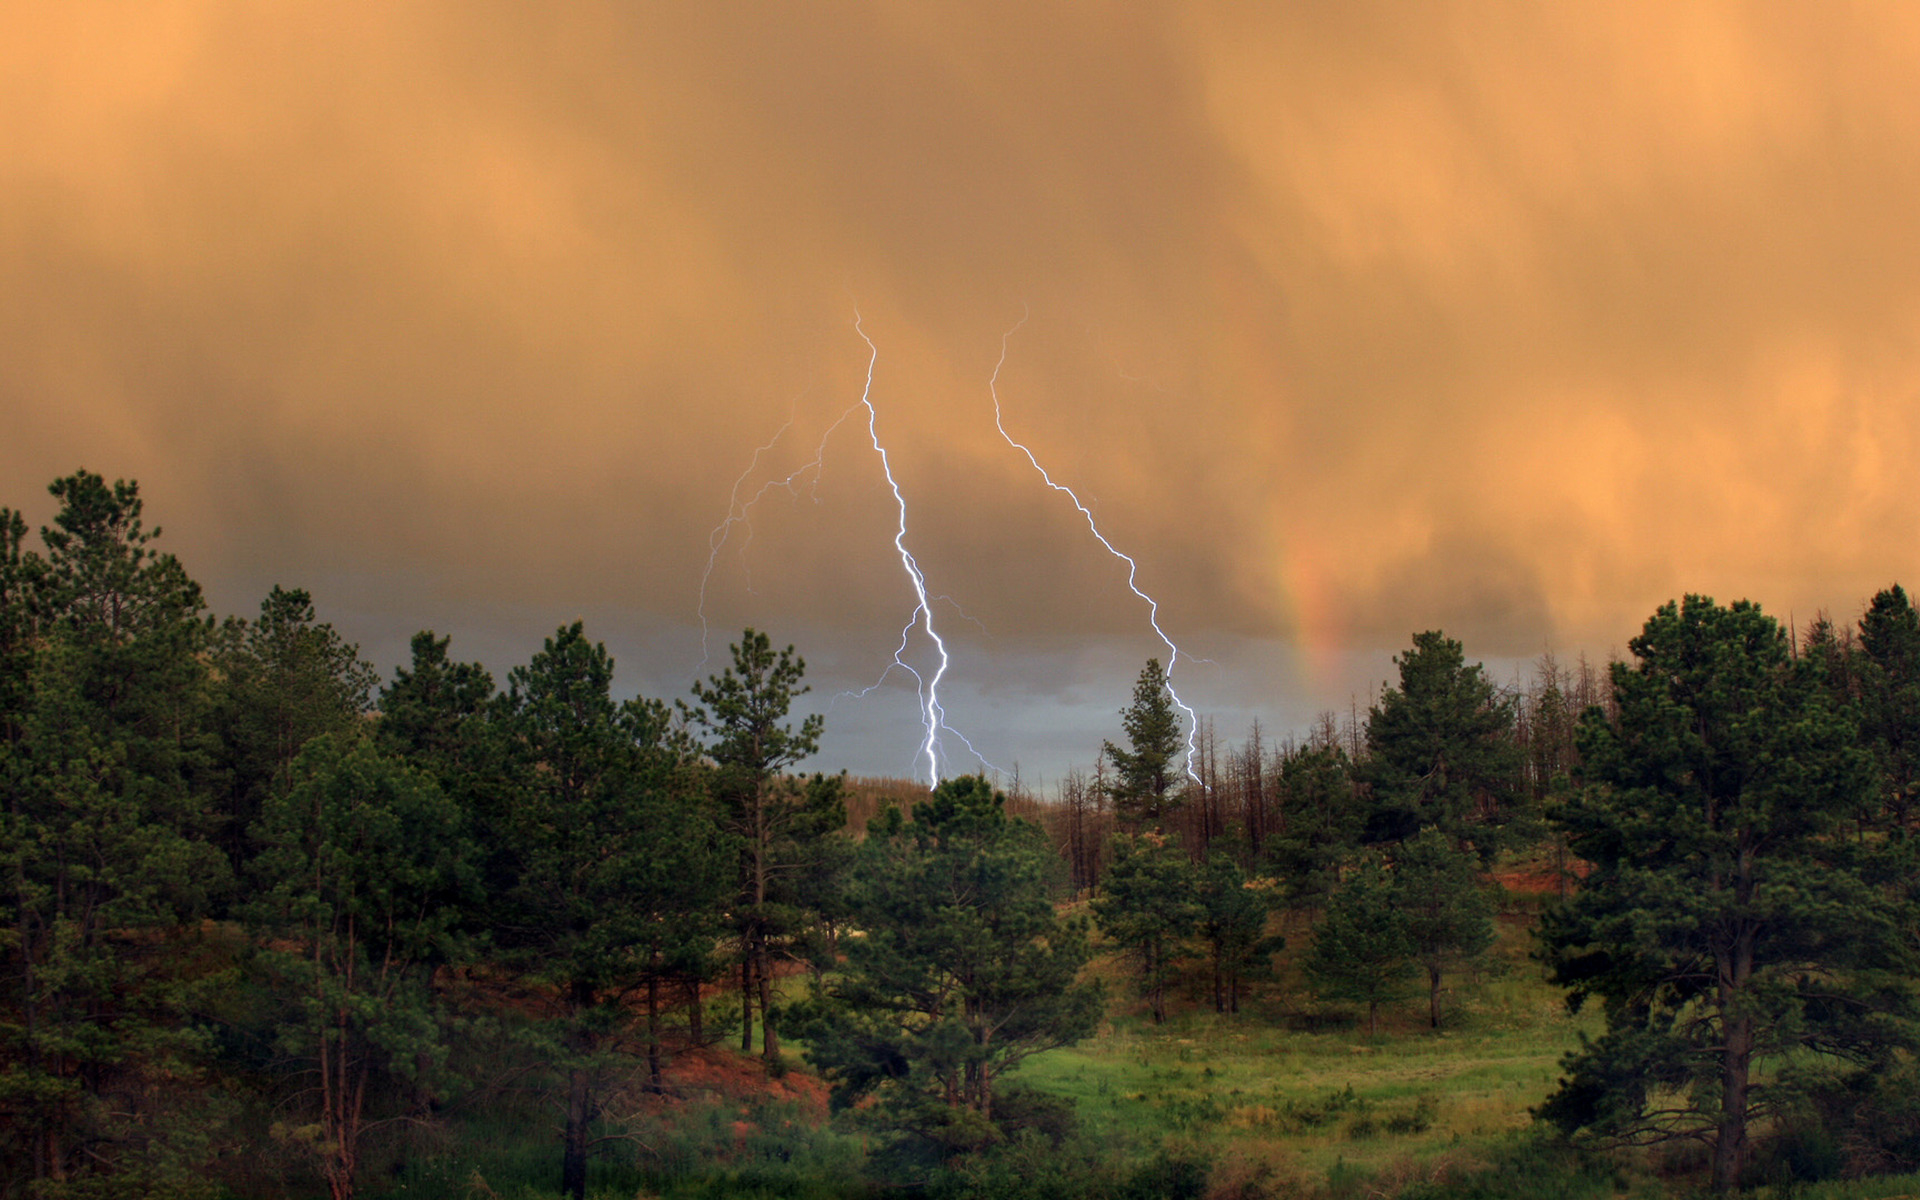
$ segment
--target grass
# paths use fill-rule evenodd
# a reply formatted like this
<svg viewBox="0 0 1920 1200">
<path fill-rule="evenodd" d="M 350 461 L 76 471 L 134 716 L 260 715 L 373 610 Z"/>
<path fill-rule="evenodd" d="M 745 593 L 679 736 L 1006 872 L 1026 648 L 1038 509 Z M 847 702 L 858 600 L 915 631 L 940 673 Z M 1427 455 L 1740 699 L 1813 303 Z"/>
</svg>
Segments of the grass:
<svg viewBox="0 0 1920 1200">
<path fill-rule="evenodd" d="M 1382 1012 L 1381 1032 L 1369 1038 L 1358 1015 L 1313 1006 L 1283 963 L 1281 977 L 1265 998 L 1226 1018 L 1191 1006 L 1158 1028 L 1131 1013 L 1117 1017 L 1098 1039 L 1037 1058 L 1020 1073 L 1026 1083 L 1074 1099 L 1084 1131 L 1107 1144 L 1188 1146 L 1256 1172 L 1278 1173 L 1326 1187 L 1363 1175 L 1404 1175 L 1497 1153 L 1554 1087 L 1561 1057 L 1577 1045 L 1580 1030 L 1594 1031 L 1593 1017 L 1572 1018 L 1526 956 L 1530 943 L 1525 917 L 1503 919 L 1496 953 L 1478 978 L 1456 981 L 1441 1031 L 1427 1029 L 1424 1004 L 1416 1000 Z"/>
</svg>

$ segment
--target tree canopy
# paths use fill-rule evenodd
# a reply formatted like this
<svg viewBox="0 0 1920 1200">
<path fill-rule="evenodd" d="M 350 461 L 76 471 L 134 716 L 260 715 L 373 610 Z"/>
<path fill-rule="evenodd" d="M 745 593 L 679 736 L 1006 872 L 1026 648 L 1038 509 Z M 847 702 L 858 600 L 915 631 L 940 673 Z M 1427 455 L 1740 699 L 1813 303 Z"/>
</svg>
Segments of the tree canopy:
<svg viewBox="0 0 1920 1200">
<path fill-rule="evenodd" d="M 1874 777 L 1850 716 L 1832 702 L 1807 660 L 1793 657 L 1785 631 L 1753 605 L 1691 596 L 1658 609 L 1629 647 L 1635 659 L 1611 669 L 1618 717 L 1590 709 L 1579 730 L 1588 786 L 1562 812 L 1572 847 L 1593 869 L 1574 896 L 1547 914 L 1541 932 L 1549 968 L 1577 1004 L 1594 997 L 1604 1004 L 1607 1031 L 1567 1061 L 1567 1076 L 1542 1113 L 1564 1127 L 1635 1141 L 1694 1137 L 1711 1147 L 1714 1186 L 1724 1192 L 1740 1182 L 1756 1117 L 1791 1112 L 1794 1098 L 1835 1073 L 1870 1071 L 1913 1040 L 1914 916 L 1904 882 L 1903 845 L 1842 837 L 1841 822 L 1862 805 Z"/>
</svg>

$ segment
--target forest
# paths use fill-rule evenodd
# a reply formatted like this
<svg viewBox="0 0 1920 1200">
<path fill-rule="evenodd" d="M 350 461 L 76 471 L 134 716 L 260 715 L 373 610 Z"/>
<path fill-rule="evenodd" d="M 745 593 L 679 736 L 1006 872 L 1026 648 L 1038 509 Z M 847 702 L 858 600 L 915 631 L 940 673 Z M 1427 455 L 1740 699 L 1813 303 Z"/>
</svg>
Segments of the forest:
<svg viewBox="0 0 1920 1200">
<path fill-rule="evenodd" d="M 1893 584 L 1851 618 L 1786 627 L 1751 604 L 1685 596 L 1655 610 L 1615 663 L 1541 661 L 1526 685 L 1503 686 L 1442 631 L 1414 633 L 1377 701 L 1283 738 L 1253 725 L 1236 744 L 1201 722 L 1194 765 L 1159 662 L 1147 661 L 1097 760 L 1044 795 L 974 775 L 921 785 L 798 770 L 820 750 L 822 718 L 793 713 L 807 686 L 802 655 L 748 628 L 723 668 L 680 698 L 615 700 L 612 657 L 578 622 L 560 627 L 501 683 L 432 631 L 414 636 L 410 662 L 383 680 L 298 588 L 274 587 L 253 616 L 218 616 L 145 518 L 138 487 L 81 471 L 51 484 L 59 511 L 33 538 L 16 510 L 0 518 L 0 1200 L 96 1197 L 1116 1197 L 1780 1195 L 1886 1197 L 1920 1188 L 1920 863 L 1920 614 Z"/>
</svg>

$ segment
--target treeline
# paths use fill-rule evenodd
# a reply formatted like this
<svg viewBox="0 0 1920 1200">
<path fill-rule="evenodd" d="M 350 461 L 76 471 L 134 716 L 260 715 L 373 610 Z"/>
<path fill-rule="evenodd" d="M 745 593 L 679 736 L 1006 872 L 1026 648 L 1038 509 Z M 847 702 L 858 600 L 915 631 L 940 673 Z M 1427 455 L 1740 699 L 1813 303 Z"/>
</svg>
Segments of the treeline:
<svg viewBox="0 0 1920 1200">
<path fill-rule="evenodd" d="M 1311 942 L 1298 961 L 1322 997 L 1365 1004 L 1370 1032 L 1379 1009 L 1425 977 L 1430 1025 L 1440 1026 L 1443 979 L 1492 943 L 1486 871 L 1517 853 L 1546 862 L 1560 897 L 1541 917 L 1538 955 L 1574 1006 L 1599 1001 L 1607 1032 L 1566 1061 L 1567 1075 L 1539 1113 L 1554 1126 L 1609 1144 L 1703 1146 L 1717 1192 L 1748 1178 L 1759 1141 L 1803 1178 L 1920 1167 L 1920 838 L 1920 616 L 1898 585 L 1878 593 L 1854 625 L 1820 617 L 1801 637 L 1744 601 L 1725 607 L 1697 595 L 1659 609 L 1603 678 L 1584 660 L 1571 672 L 1546 659 L 1526 691 L 1500 689 L 1442 633 L 1420 633 L 1396 660 L 1400 678 L 1359 721 L 1324 718 L 1308 740 L 1266 751 L 1257 726 L 1241 747 L 1222 750 L 1206 728 L 1189 777 L 1184 736 L 1158 663 L 1150 661 L 1122 718 L 1127 744 L 1106 744 L 1096 770 L 1066 778 L 1052 826 L 1077 886 L 1091 891 L 1106 936 L 1131 954 L 1153 1021 L 1163 1019 L 1168 986 L 1184 972 L 1208 973 L 1216 1009 L 1232 1012 L 1238 987 L 1266 965 L 1265 906 L 1291 907 L 1312 920 Z"/>
<path fill-rule="evenodd" d="M 561 1194 L 584 1196 L 590 1163 L 635 1095 L 672 1089 L 673 1051 L 729 1039 L 780 1075 L 783 1035 L 798 1035 L 835 1093 L 911 1172 L 1070 1126 L 1060 1101 L 1007 1084 L 1024 1058 L 1089 1036 L 1105 1004 L 1085 975 L 1095 932 L 1127 961 L 1154 1022 L 1186 982 L 1227 1015 L 1271 975 L 1281 909 L 1312 930 L 1295 957 L 1317 994 L 1367 1013 L 1424 991 L 1430 1025 L 1442 1024 L 1446 980 L 1490 945 L 1489 869 L 1519 853 L 1550 864 L 1565 894 L 1542 918 L 1540 958 L 1574 1000 L 1601 1003 L 1608 1031 L 1577 1054 L 1542 1114 L 1564 1130 L 1616 1144 L 1689 1139 L 1709 1148 L 1717 1187 L 1737 1184 L 1763 1138 L 1837 1171 L 1920 1165 L 1914 824 L 1920 777 L 1920 621 L 1900 588 L 1881 593 L 1855 626 L 1820 621 L 1799 641 L 1753 607 L 1694 598 L 1661 609 L 1607 672 L 1543 662 L 1532 687 L 1502 690 L 1440 632 L 1418 634 L 1379 701 L 1296 742 L 1224 745 L 1202 728 L 1193 775 L 1160 664 L 1149 661 L 1093 771 L 1069 775 L 1051 802 L 965 777 L 913 796 L 888 783 L 792 771 L 818 749 L 820 719 L 790 720 L 805 663 L 748 629 L 725 667 L 680 702 L 612 699 L 612 658 L 576 624 L 562 627 L 503 686 L 431 632 L 414 638 L 410 663 L 384 683 L 297 590 L 275 588 L 252 619 L 219 618 L 144 522 L 137 487 L 81 472 L 51 486 L 61 508 L 32 549 L 18 513 L 0 517 L 0 1197 L 352 1194 L 399 1138 L 514 1097 L 545 1105 Z M 806 1000 L 782 1004 L 782 976 L 805 982 Z"/>
<path fill-rule="evenodd" d="M 51 486 L 61 508 L 32 550 L 20 515 L 0 508 L 0 1024 L 0 1196 L 280 1194 L 317 1177 L 336 1198 L 353 1195 L 370 1138 L 427 1122 L 456 1097 L 507 1084 L 549 1097 L 564 1194 L 581 1196 L 610 1085 L 644 1062 L 644 1087 L 663 1085 L 664 1015 L 671 1009 L 693 1045 L 719 1036 L 702 990 L 725 976 L 737 983 L 739 1036 L 779 1060 L 772 976 L 833 932 L 841 867 L 851 860 L 838 777 L 794 778 L 786 769 L 815 750 L 820 722 L 785 720 L 805 667 L 749 630 L 726 668 L 680 705 L 611 698 L 612 658 L 576 624 L 562 628 L 499 689 L 485 668 L 451 658 L 447 638 L 416 636 L 410 664 L 384 684 L 296 590 L 273 589 L 255 618 L 216 620 L 177 559 L 158 550 L 135 486 L 81 472 Z"/>
</svg>

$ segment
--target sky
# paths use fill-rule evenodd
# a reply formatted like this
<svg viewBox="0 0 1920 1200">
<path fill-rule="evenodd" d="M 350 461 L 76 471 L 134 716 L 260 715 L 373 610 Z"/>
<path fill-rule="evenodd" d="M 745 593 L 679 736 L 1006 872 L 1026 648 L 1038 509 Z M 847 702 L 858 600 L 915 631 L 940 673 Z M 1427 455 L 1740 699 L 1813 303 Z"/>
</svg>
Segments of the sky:
<svg viewBox="0 0 1920 1200">
<path fill-rule="evenodd" d="M 859 3 L 109 2 L 5 6 L 0 82 L 0 503 L 48 520 L 47 483 L 78 468 L 139 481 L 149 516 L 221 613 L 251 614 L 272 585 L 298 587 L 385 672 L 424 627 L 503 677 L 575 618 L 617 655 L 621 690 L 673 698 L 721 667 L 744 626 L 797 646 L 828 727 L 817 768 L 926 777 L 913 677 L 888 667 L 917 600 L 895 547 L 901 517 L 870 433 L 883 444 L 950 661 L 941 699 L 980 757 L 946 736 L 943 775 L 987 764 L 1043 782 L 1094 761 L 1148 656 L 1170 657 L 1117 561 L 994 423 L 1085 502 L 1178 647 L 1174 684 L 1226 739 L 1304 729 L 1321 710 L 1363 713 L 1415 631 L 1441 628 L 1505 683 L 1525 679 L 1536 657 L 1618 654 L 1656 605 L 1686 593 L 1753 599 L 1783 619 L 1852 618 L 1920 552 L 1920 7 L 1888 4 L 1492 3 Z M 905 654 L 926 675 L 936 659 L 922 627 Z"/>
</svg>

